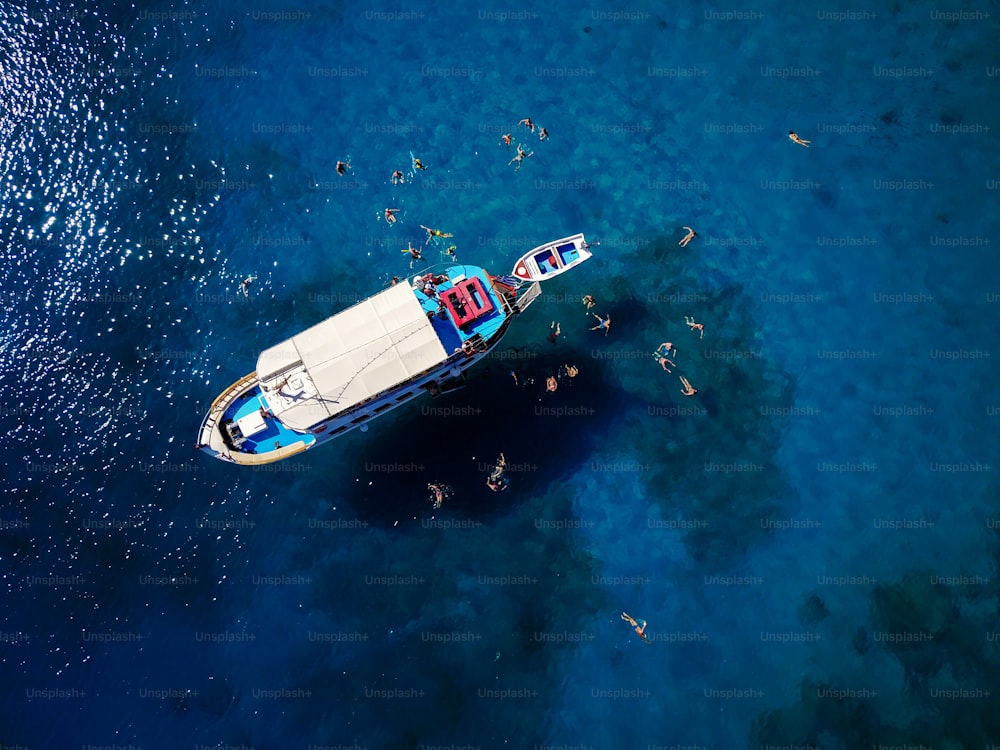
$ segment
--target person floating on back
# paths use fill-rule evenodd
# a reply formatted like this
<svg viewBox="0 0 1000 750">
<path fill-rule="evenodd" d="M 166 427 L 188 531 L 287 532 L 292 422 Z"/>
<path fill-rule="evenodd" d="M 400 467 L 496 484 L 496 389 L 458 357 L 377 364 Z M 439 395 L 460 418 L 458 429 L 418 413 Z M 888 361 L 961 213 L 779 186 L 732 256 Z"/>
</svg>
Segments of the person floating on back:
<svg viewBox="0 0 1000 750">
<path fill-rule="evenodd" d="M 691 240 L 698 235 L 691 227 L 683 227 L 687 232 L 686 236 L 682 238 L 678 245 L 681 247 L 686 247 Z"/>
<path fill-rule="evenodd" d="M 591 328 L 590 330 L 598 330 L 603 329 L 605 332 L 605 336 L 609 332 L 611 323 L 610 314 L 606 319 L 602 319 L 599 315 L 591 313 L 599 321 L 598 325 Z"/>
<path fill-rule="evenodd" d="M 811 141 L 802 139 L 793 131 L 789 131 L 788 137 L 792 142 L 805 147 L 808 148 Z"/>
<path fill-rule="evenodd" d="M 528 128 L 531 132 L 535 132 L 535 126 L 530 118 L 524 118 L 518 122 L 518 125 L 523 125 Z"/>
<path fill-rule="evenodd" d="M 248 291 L 250 286 L 257 278 L 254 274 L 245 278 L 241 282 L 241 291 L 244 297 L 248 297 Z"/>
<path fill-rule="evenodd" d="M 641 620 L 641 625 L 636 620 L 626 613 L 622 612 L 621 619 L 629 623 L 634 629 L 637 635 L 646 643 L 652 645 L 645 633 L 647 623 L 645 620 Z"/>
<path fill-rule="evenodd" d="M 693 396 L 698 392 L 690 383 L 684 376 L 679 376 L 683 386 L 682 391 L 683 395 L 688 396 Z"/>
<path fill-rule="evenodd" d="M 704 334 L 704 325 L 700 323 L 695 322 L 694 318 L 689 316 L 685 316 L 685 321 L 692 331 L 696 330 L 700 332 L 700 338 L 704 339 L 703 338 Z"/>
<path fill-rule="evenodd" d="M 396 223 L 398 219 L 394 216 L 401 210 L 397 208 L 385 208 L 384 213 L 384 217 L 387 223 Z"/>
</svg>

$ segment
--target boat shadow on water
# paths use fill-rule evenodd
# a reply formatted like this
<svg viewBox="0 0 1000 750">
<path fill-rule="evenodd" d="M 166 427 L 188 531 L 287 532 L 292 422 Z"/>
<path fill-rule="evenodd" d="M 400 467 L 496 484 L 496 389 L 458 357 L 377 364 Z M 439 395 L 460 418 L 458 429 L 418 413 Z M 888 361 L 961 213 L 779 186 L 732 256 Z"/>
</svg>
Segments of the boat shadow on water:
<svg viewBox="0 0 1000 750">
<path fill-rule="evenodd" d="M 586 463 L 599 443 L 603 427 L 626 396 L 615 388 L 604 367 L 588 361 L 576 377 L 570 378 L 562 368 L 565 363 L 587 359 L 583 352 L 563 350 L 557 355 L 542 346 L 518 349 L 508 348 L 494 353 L 490 359 L 470 371 L 465 388 L 434 398 L 426 397 L 381 419 L 367 432 L 344 438 L 355 469 L 346 499 L 359 518 L 379 526 L 391 526 L 398 520 L 442 515 L 468 517 L 484 522 L 493 515 L 506 513 L 525 498 L 545 494 L 550 486 L 565 479 Z M 508 489 L 493 493 L 485 483 L 501 453 L 505 456 Z M 440 510 L 434 510 L 427 484 L 433 482 L 449 484 L 453 491 Z M 559 378 L 556 392 L 546 392 L 546 379 L 552 374 Z"/>
</svg>

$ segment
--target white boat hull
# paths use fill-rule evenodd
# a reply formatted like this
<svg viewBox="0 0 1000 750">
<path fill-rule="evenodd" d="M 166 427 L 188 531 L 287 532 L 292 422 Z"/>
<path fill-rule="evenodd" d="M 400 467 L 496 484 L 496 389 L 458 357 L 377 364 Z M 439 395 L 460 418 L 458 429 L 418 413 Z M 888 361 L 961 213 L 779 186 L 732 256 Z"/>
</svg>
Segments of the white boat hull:
<svg viewBox="0 0 1000 750">
<path fill-rule="evenodd" d="M 592 255 L 583 234 L 576 234 L 535 248 L 520 258 L 514 266 L 513 274 L 516 278 L 527 281 L 544 281 L 564 273 L 589 259 Z"/>
</svg>

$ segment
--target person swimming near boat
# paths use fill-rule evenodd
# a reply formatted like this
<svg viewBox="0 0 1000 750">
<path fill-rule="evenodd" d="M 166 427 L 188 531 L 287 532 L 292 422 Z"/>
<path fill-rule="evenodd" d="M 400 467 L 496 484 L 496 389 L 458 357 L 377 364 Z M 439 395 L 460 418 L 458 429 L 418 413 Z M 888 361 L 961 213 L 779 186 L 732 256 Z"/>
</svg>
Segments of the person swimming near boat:
<svg viewBox="0 0 1000 750">
<path fill-rule="evenodd" d="M 444 500 L 450 498 L 452 493 L 452 488 L 446 484 L 438 482 L 428 483 L 427 488 L 432 494 L 430 498 L 434 509 L 439 509 L 442 507 Z"/>
<path fill-rule="evenodd" d="M 502 135 L 502 141 L 508 150 L 512 143 L 512 134 L 508 133 Z"/>
<path fill-rule="evenodd" d="M 508 483 L 504 473 L 506 466 L 505 456 L 502 452 L 486 482 L 488 487 L 494 492 L 507 490 Z"/>
<path fill-rule="evenodd" d="M 684 376 L 679 376 L 682 383 L 683 387 L 681 392 L 686 396 L 692 396 L 699 392 L 694 388 Z"/>
<path fill-rule="evenodd" d="M 449 257 L 452 261 L 457 262 L 457 258 L 456 253 L 457 246 L 451 245 L 443 251 L 445 256 Z"/>
<path fill-rule="evenodd" d="M 805 147 L 808 148 L 811 141 L 802 139 L 793 131 L 789 131 L 788 137 L 792 142 Z"/>
<path fill-rule="evenodd" d="M 421 161 L 419 158 L 413 157 L 412 162 L 412 167 L 415 171 L 417 169 L 422 170 L 426 170 L 427 168 Z"/>
<path fill-rule="evenodd" d="M 248 293 L 250 285 L 257 279 L 258 276 L 252 275 L 247 277 L 246 277 L 241 281 L 240 288 L 242 293 L 244 297 L 248 297 Z"/>
<path fill-rule="evenodd" d="M 605 332 L 605 336 L 609 332 L 611 323 L 610 314 L 606 319 L 602 319 L 598 314 L 591 313 L 599 321 L 598 325 L 591 328 L 590 330 L 598 330 L 603 329 Z"/>
<path fill-rule="evenodd" d="M 431 228 L 423 225 L 419 226 L 427 232 L 427 238 L 425 241 L 425 245 L 435 238 L 449 238 L 453 236 L 452 233 L 446 233 L 440 230 Z"/>
<path fill-rule="evenodd" d="M 649 644 L 651 643 L 645 634 L 645 630 L 647 626 L 647 622 L 645 620 L 641 620 L 641 625 L 636 620 L 626 613 L 624 611 L 621 615 L 621 619 L 629 623 L 634 629 L 636 633 L 645 643 Z"/>
<path fill-rule="evenodd" d="M 410 268 L 413 268 L 413 261 L 421 261 L 426 262 L 426 259 L 421 257 L 421 249 L 412 247 L 412 242 L 408 242 L 408 248 L 401 250 L 402 253 L 409 253 L 411 257 Z"/>
<path fill-rule="evenodd" d="M 535 125 L 529 117 L 526 117 L 519 121 L 517 125 L 523 125 L 528 128 L 531 132 L 535 132 Z"/>
<path fill-rule="evenodd" d="M 680 247 L 686 247 L 692 239 L 699 235 L 690 227 L 683 227 L 687 232 L 686 236 L 681 239 L 679 243 L 678 243 Z"/>
<path fill-rule="evenodd" d="M 586 312 L 588 312 L 595 306 L 596 302 L 593 296 L 588 294 L 583 297 L 581 301 L 586 307 Z"/>
<path fill-rule="evenodd" d="M 561 335 L 561 328 L 559 323 L 553 320 L 550 326 L 550 332 L 547 338 L 548 341 L 553 344 L 556 344 L 558 336 Z"/>
<path fill-rule="evenodd" d="M 395 170 L 391 176 L 391 180 L 392 184 L 396 185 L 401 184 L 405 184 L 405 178 L 404 173 L 400 170 Z"/>
<path fill-rule="evenodd" d="M 517 152 L 514 158 L 510 160 L 509 164 L 517 164 L 514 171 L 519 171 L 522 165 L 524 159 L 533 155 L 533 152 L 528 152 L 524 150 L 523 145 L 518 144 L 517 148 Z"/>
<path fill-rule="evenodd" d="M 671 350 L 676 357 L 676 349 L 671 342 L 663 342 L 652 354 L 653 358 L 657 360 L 661 367 L 669 373 L 672 372 L 668 369 L 668 365 L 672 366 L 676 366 L 675 362 L 671 361 L 669 357 Z"/>
<path fill-rule="evenodd" d="M 690 316 L 685 316 L 685 321 L 692 331 L 696 330 L 700 332 L 700 338 L 703 339 L 704 335 L 704 325 L 700 323 L 695 322 L 694 318 Z"/>
<path fill-rule="evenodd" d="M 549 134 L 546 128 L 542 127 L 538 131 L 540 141 L 544 141 L 548 139 Z"/>
<path fill-rule="evenodd" d="M 346 174 L 347 170 L 351 168 L 350 164 L 343 161 L 338 161 L 336 164 L 336 171 L 338 175 L 343 176 Z"/>
</svg>

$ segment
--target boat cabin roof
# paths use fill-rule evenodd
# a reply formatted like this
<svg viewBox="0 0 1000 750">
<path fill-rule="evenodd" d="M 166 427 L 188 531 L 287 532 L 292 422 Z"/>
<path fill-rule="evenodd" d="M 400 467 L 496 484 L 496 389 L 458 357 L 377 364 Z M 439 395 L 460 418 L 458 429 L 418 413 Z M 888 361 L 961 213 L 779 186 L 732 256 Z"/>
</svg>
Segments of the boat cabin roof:
<svg viewBox="0 0 1000 750">
<path fill-rule="evenodd" d="M 273 414 L 290 428 L 305 430 L 445 361 L 449 356 L 420 302 L 408 284 L 399 283 L 262 352 L 257 363 L 257 375 Z"/>
</svg>

